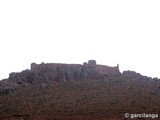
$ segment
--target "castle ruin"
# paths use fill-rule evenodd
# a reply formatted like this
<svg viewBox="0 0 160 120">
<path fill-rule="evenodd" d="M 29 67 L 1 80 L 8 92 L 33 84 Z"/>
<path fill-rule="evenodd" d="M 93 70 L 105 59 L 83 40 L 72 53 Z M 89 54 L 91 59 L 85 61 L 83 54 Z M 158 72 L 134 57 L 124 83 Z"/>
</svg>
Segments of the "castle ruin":
<svg viewBox="0 0 160 120">
<path fill-rule="evenodd" d="M 45 81 L 63 81 L 78 80 L 97 79 L 103 79 L 107 77 L 108 76 L 115 76 L 120 75 L 119 66 L 119 65 L 112 67 L 104 65 L 101 65 L 97 64 L 95 60 L 90 60 L 87 62 L 82 63 L 84 64 L 71 64 L 53 63 L 44 63 L 44 62 L 40 64 L 32 63 L 31 65 L 31 69 L 29 70 L 23 70 L 22 72 L 18 73 L 12 72 L 14 73 L 10 73 L 9 78 L 9 79 L 13 81 L 17 81 L 20 83 L 21 81 L 31 83 L 35 81 L 40 81 L 38 80 Z"/>
</svg>

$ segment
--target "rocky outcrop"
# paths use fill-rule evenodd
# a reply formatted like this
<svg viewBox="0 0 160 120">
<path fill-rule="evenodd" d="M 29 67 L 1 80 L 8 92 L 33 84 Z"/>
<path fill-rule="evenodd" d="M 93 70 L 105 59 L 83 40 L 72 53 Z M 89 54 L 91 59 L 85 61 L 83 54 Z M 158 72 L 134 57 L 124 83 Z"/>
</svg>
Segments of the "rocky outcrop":
<svg viewBox="0 0 160 120">
<path fill-rule="evenodd" d="M 32 72 L 29 70 L 25 70 L 19 73 L 15 73 L 13 72 L 9 74 L 9 78 L 4 80 L 0 81 L 0 94 L 7 94 L 11 93 L 20 88 L 31 84 L 34 82 L 33 76 L 34 78 L 33 72 Z"/>
<path fill-rule="evenodd" d="M 79 81 L 57 82 L 53 82 L 53 84 L 48 83 L 38 84 L 34 84 L 22 88 L 13 93 L 9 94 L 9 90 L 2 91 L 4 95 L 0 95 L 0 120 L 21 120 L 19 119 L 28 120 L 107 120 L 112 120 L 110 119 L 119 120 L 125 120 L 125 114 L 127 110 L 131 113 L 151 113 L 160 114 L 160 80 L 156 81 L 152 79 L 148 81 L 146 81 L 145 77 L 140 77 L 144 79 L 137 80 L 133 77 L 139 76 L 137 73 L 130 71 L 127 72 L 124 72 L 124 75 L 118 76 L 112 76 L 102 80 L 101 79 L 93 80 Z M 145 118 L 148 119 L 153 119 L 151 118 Z"/>
<path fill-rule="evenodd" d="M 0 82 L 0 120 L 21 120 L 19 119 L 28 120 L 46 120 L 44 119 L 53 120 L 81 120 L 79 119 L 88 120 L 113 119 L 120 120 L 124 119 L 126 111 L 128 111 L 131 113 L 153 113 L 160 114 L 160 81 L 157 77 L 153 79 L 142 75 L 133 71 L 125 71 L 121 74 L 118 67 L 111 67 L 103 65 L 97 65 L 96 61 L 92 60 L 87 63 L 85 62 L 83 65 L 79 64 L 37 64 L 33 63 L 30 70 L 25 70 L 19 73 L 10 73 L 9 78 L 4 80 Z M 66 82 L 60 82 L 62 81 L 68 81 Z"/>
<path fill-rule="evenodd" d="M 143 76 L 141 74 L 134 71 L 128 71 L 130 70 L 126 71 L 123 71 L 122 75 L 123 73 L 123 76 L 134 78 L 141 78 Z"/>
<path fill-rule="evenodd" d="M 13 82 L 16 82 L 18 84 L 22 84 L 22 82 L 31 83 L 33 83 L 34 77 L 34 73 L 31 71 L 27 69 L 28 70 L 21 71 L 23 72 L 17 73 L 13 72 L 9 74 L 9 78 L 8 79 Z"/>
<path fill-rule="evenodd" d="M 13 72 L 9 74 L 9 78 L 0 82 L 1 93 L 8 93 L 12 92 L 16 89 L 29 85 L 29 84 L 49 82 L 56 81 L 54 82 L 59 81 L 61 82 L 66 81 L 77 81 L 81 80 L 98 79 L 104 79 L 107 77 L 120 75 L 119 68 L 118 66 L 114 67 L 111 67 L 103 65 L 97 65 L 95 60 L 89 60 L 88 63 L 86 61 L 83 65 L 79 64 L 70 64 L 52 63 L 44 63 L 40 64 L 32 63 L 31 65 L 31 69 L 24 70 L 21 72 L 17 73 Z"/>
<path fill-rule="evenodd" d="M 160 79 L 156 78 L 158 77 L 152 78 L 147 76 L 141 75 L 141 74 L 134 71 L 133 71 L 127 70 L 129 71 L 123 71 L 122 76 L 124 79 L 136 80 L 140 82 L 144 81 L 142 82 L 146 81 L 152 83 L 154 81 L 159 81 Z"/>
</svg>

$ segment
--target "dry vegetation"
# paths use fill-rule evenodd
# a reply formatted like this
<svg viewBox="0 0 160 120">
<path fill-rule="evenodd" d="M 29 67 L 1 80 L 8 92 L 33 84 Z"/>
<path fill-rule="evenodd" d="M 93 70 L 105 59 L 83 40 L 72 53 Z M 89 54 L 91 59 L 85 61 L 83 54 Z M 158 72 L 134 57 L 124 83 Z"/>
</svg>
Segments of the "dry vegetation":
<svg viewBox="0 0 160 120">
<path fill-rule="evenodd" d="M 124 113 L 155 113 L 160 114 L 160 80 L 141 76 L 135 77 L 128 75 L 123 75 L 114 77 L 110 77 L 103 79 L 91 80 L 87 80 L 59 82 L 53 82 L 53 81 L 27 85 L 27 87 L 22 87 L 14 92 L 7 94 L 0 94 L 0 120 L 128 120 L 124 117 Z"/>
</svg>

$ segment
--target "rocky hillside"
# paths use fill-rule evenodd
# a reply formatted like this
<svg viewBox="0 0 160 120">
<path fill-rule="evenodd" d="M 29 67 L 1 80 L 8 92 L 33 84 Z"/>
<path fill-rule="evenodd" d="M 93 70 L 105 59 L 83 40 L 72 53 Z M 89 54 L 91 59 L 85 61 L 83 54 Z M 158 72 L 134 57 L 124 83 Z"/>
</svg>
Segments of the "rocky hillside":
<svg viewBox="0 0 160 120">
<path fill-rule="evenodd" d="M 0 120 L 128 120 L 125 117 L 125 113 L 134 114 L 146 113 L 147 114 L 153 114 L 152 116 L 153 118 L 155 113 L 160 115 L 160 80 L 156 78 L 151 78 L 140 74 L 133 71 L 125 71 L 121 73 L 114 68 L 110 67 L 87 67 L 85 69 L 82 69 L 83 65 L 78 65 L 80 74 L 84 70 L 85 76 L 78 74 L 79 73 L 75 74 L 78 68 L 71 69 L 70 67 L 58 67 L 57 71 L 53 71 L 53 66 L 48 70 L 48 64 L 43 66 L 43 70 L 39 65 L 36 69 L 26 70 L 19 73 L 11 73 L 8 79 L 4 80 L 0 82 Z M 153 119 L 150 117 L 148 118 L 142 118 L 145 119 Z M 156 120 L 160 119 L 155 116 Z M 51 77 L 56 76 L 55 79 Z M 143 119 L 141 118 L 134 118 L 137 119 Z M 66 76 L 70 76 L 67 79 Z"/>
<path fill-rule="evenodd" d="M 3 81 L 0 83 L 1 88 L 0 89 L 0 93 L 6 93 L 6 94 L 14 91 L 22 87 L 27 86 L 31 84 L 36 84 L 52 82 L 56 82 L 75 81 L 79 81 L 97 79 L 105 79 L 105 77 L 112 76 L 118 76 L 122 73 L 119 72 L 119 68 L 118 66 L 114 67 L 111 67 L 103 65 L 97 65 L 95 60 L 89 60 L 88 63 L 86 61 L 83 65 L 79 64 L 71 64 L 51 63 L 44 63 L 40 64 L 32 63 L 31 65 L 31 69 L 24 70 L 21 72 L 17 73 L 13 72 L 9 74 L 9 78 L 5 80 L 1 80 Z"/>
</svg>

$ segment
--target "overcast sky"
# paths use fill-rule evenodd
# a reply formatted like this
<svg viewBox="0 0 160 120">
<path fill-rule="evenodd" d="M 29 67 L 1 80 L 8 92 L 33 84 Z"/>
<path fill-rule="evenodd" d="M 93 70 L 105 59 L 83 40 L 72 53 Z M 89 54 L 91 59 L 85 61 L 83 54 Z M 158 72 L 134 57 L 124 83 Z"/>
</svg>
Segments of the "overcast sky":
<svg viewBox="0 0 160 120">
<path fill-rule="evenodd" d="M 7 78 L 10 72 L 19 72 L 26 69 L 30 69 L 30 64 L 33 62 L 39 63 L 43 62 L 48 63 L 82 63 L 91 59 L 96 59 L 98 64 L 104 64 L 110 66 L 115 66 L 119 63 L 121 72 L 125 70 L 132 70 L 151 77 L 160 77 L 160 34 L 160 0 L 1 0 L 0 3 L 0 79 Z"/>
</svg>

